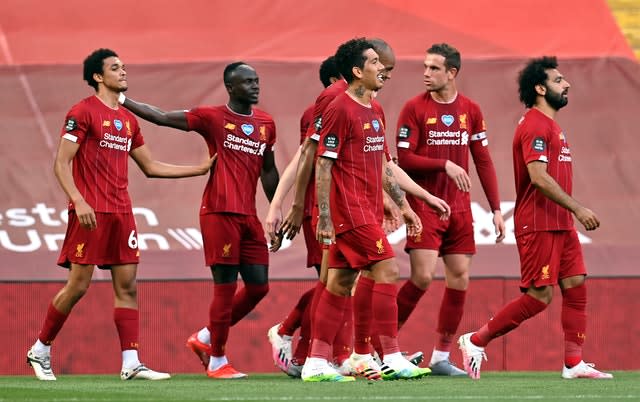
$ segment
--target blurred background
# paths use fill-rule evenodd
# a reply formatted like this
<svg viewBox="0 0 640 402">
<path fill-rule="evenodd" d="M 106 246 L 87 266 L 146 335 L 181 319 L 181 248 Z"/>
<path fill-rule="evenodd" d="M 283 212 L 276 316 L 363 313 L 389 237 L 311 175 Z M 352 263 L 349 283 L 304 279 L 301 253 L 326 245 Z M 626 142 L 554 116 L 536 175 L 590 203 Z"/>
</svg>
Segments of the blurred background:
<svg viewBox="0 0 640 402">
<path fill-rule="evenodd" d="M 66 199 L 52 172 L 53 158 L 66 113 L 72 105 L 94 92 L 82 79 L 82 60 L 97 47 L 114 49 L 128 68 L 129 97 L 170 110 L 186 109 L 203 104 L 219 105 L 228 101 L 221 74 L 226 64 L 240 59 L 255 67 L 261 79 L 260 108 L 272 114 L 277 126 L 276 162 L 282 172 L 299 145 L 299 118 L 323 88 L 318 77 L 318 65 L 343 42 L 359 35 L 386 39 L 397 55 L 396 68 L 378 98 L 385 109 L 390 150 L 394 151 L 396 119 L 405 101 L 423 91 L 422 64 L 426 49 L 433 43 L 448 42 L 463 54 L 457 89 L 481 105 L 487 124 L 490 148 L 497 171 L 503 212 L 509 233 L 504 243 L 495 246 L 490 212 L 473 167 L 473 213 L 478 251 L 471 268 L 472 282 L 460 331 L 465 332 L 484 323 L 500 306 L 518 294 L 519 263 L 513 235 L 512 209 L 515 201 L 511 156 L 512 135 L 524 109 L 518 100 L 516 76 L 529 57 L 557 55 L 561 71 L 572 85 L 569 104 L 557 117 L 573 150 L 575 198 L 599 214 L 602 228 L 580 236 L 590 277 L 586 358 L 597 362 L 600 369 L 640 369 L 640 353 L 631 346 L 639 337 L 637 292 L 640 286 L 639 183 L 640 158 L 636 138 L 640 120 L 640 2 L 628 0 L 461 0 L 451 4 L 428 0 L 294 1 L 142 0 L 135 2 L 120 0 L 96 4 L 79 1 L 3 0 L 0 4 L 0 252 L 0 293 L 5 303 L 0 312 L 0 374 L 31 374 L 23 356 L 37 335 L 49 301 L 65 281 L 67 271 L 55 265 L 66 227 Z M 152 367 L 173 372 L 198 372 L 202 367 L 184 344 L 189 334 L 206 324 L 213 287 L 203 254 L 197 215 L 206 177 L 177 180 L 148 180 L 132 163 L 129 188 L 140 233 L 141 263 L 138 270 L 141 319 L 141 358 Z M 285 316 L 302 292 L 314 285 L 315 270 L 305 268 L 306 254 L 302 234 L 270 257 L 271 292 L 247 318 L 231 329 L 227 354 L 240 371 L 273 371 L 266 331 Z M 121 358 L 112 317 L 109 273 L 95 271 L 92 288 L 77 306 L 54 345 L 53 359 L 57 374 L 118 372 Z M 559 295 L 550 308 L 509 336 L 491 343 L 486 370 L 559 370 L 563 353 Z M 200 136 L 140 122 L 147 143 L 158 160 L 176 163 L 196 163 L 204 157 L 207 148 Z M 432 348 L 438 307 L 444 287 L 440 269 L 438 278 L 400 334 L 402 348 L 412 351 Z M 391 236 L 404 278 L 409 272 L 402 229 Z M 264 219 L 268 205 L 260 186 L 257 201 L 259 218 Z"/>
</svg>

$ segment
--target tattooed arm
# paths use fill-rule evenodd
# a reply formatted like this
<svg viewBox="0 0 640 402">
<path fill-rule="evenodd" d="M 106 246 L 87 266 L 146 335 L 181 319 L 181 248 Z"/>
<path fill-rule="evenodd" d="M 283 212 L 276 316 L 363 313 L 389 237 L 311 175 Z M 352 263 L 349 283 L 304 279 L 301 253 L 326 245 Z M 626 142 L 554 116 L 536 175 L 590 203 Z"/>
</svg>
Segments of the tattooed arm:
<svg viewBox="0 0 640 402">
<path fill-rule="evenodd" d="M 414 196 L 423 201 L 440 216 L 440 219 L 445 220 L 449 218 L 450 212 L 450 207 L 445 201 L 433 195 L 419 185 L 399 166 L 393 162 L 388 162 L 387 165 L 391 169 L 400 189 Z"/>
<path fill-rule="evenodd" d="M 383 188 L 397 206 L 398 206 L 407 226 L 407 236 L 414 236 L 422 231 L 422 224 L 419 218 L 411 208 L 407 201 L 404 193 L 400 188 L 393 172 L 393 168 L 389 166 L 391 162 L 387 162 L 385 157 L 383 155 Z"/>
<path fill-rule="evenodd" d="M 319 218 L 316 230 L 316 239 L 323 244 L 330 244 L 335 242 L 335 233 L 331 217 L 330 205 L 331 171 L 334 162 L 331 158 L 319 157 L 316 163 L 316 195 L 319 212 Z"/>
</svg>

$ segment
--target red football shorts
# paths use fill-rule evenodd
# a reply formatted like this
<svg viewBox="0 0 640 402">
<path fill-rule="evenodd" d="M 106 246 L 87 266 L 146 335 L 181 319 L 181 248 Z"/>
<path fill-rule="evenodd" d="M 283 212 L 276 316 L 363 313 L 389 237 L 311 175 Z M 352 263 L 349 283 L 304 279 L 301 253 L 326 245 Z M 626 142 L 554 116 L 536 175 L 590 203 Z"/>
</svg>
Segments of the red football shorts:
<svg viewBox="0 0 640 402">
<path fill-rule="evenodd" d="M 586 270 L 581 249 L 576 230 L 569 231 L 548 231 L 532 232 L 516 237 L 516 241 L 520 258 L 521 268 L 521 280 L 520 287 L 527 290 L 532 284 L 536 287 L 556 285 L 560 279 L 580 275 L 586 275 Z"/>
<path fill-rule="evenodd" d="M 257 216 L 236 214 L 215 213 L 211 214 L 200 215 L 200 225 L 203 238 L 206 266 L 219 264 L 236 265 L 240 264 L 263 265 L 268 265 L 268 252 L 266 240 L 263 228 Z"/>
<path fill-rule="evenodd" d="M 328 264 L 329 268 L 349 268 L 359 270 L 366 268 L 380 261 L 386 260 L 395 257 L 394 251 L 389 243 L 385 233 L 380 225 L 363 225 L 335 236 L 337 242 L 329 247 L 329 251 Z"/>
<path fill-rule="evenodd" d="M 139 254 L 136 225 L 133 213 L 95 213 L 97 225 L 96 229 L 90 230 L 81 227 L 75 211 L 69 211 L 69 219 L 65 237 L 57 264 L 66 268 L 70 267 L 71 263 L 85 265 L 98 265 L 99 268 L 108 269 L 113 265 L 138 264 L 139 260 Z"/>
<path fill-rule="evenodd" d="M 306 246 L 307 250 L 307 267 L 312 267 L 321 265 L 322 257 L 322 249 L 321 245 L 316 238 L 316 226 L 314 225 L 314 221 L 317 225 L 317 218 L 313 219 L 309 216 L 310 217 L 305 217 L 302 223 L 302 227 Z"/>
<path fill-rule="evenodd" d="M 472 214 L 470 210 L 452 213 L 448 220 L 440 220 L 437 214 L 430 210 L 423 210 L 417 213 L 423 225 L 423 231 L 418 235 L 414 237 L 407 237 L 405 251 L 409 252 L 412 249 L 420 249 L 439 250 L 439 255 L 458 254 L 475 254 L 476 250 L 474 237 L 473 220 Z"/>
</svg>

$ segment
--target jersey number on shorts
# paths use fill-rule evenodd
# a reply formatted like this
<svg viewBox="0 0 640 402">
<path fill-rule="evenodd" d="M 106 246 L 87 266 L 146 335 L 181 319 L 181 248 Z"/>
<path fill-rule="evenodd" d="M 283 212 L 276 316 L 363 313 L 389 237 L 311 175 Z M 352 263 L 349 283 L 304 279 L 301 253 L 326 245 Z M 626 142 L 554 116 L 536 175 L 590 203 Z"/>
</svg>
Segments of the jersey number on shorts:
<svg viewBox="0 0 640 402">
<path fill-rule="evenodd" d="M 135 230 L 132 230 L 128 239 L 128 246 L 132 249 L 137 249 L 138 245 L 138 241 L 135 232 Z"/>
</svg>

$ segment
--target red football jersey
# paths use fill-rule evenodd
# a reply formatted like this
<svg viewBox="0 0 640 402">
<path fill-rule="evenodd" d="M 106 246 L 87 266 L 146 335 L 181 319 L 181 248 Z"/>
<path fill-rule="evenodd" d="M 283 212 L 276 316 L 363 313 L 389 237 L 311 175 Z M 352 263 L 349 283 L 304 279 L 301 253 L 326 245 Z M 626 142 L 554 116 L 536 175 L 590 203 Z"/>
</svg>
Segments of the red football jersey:
<svg viewBox="0 0 640 402">
<path fill-rule="evenodd" d="M 204 190 L 200 214 L 217 213 L 222 212 L 249 215 L 256 215 L 256 188 L 263 164 L 264 151 L 272 151 L 276 136 L 275 124 L 271 116 L 265 112 L 255 108 L 251 115 L 244 115 L 233 112 L 225 105 L 219 106 L 201 106 L 185 112 L 189 129 L 197 132 L 203 136 L 208 145 L 210 154 L 218 154 L 215 167 Z"/>
<path fill-rule="evenodd" d="M 313 112 L 314 114 L 315 104 L 312 104 L 304 111 L 301 117 L 300 122 L 300 144 L 302 144 L 307 137 L 307 133 L 309 129 L 314 123 Z"/>
<path fill-rule="evenodd" d="M 469 153 L 471 152 L 482 185 L 492 210 L 500 209 L 500 204 L 495 169 L 489 154 L 485 123 L 479 105 L 459 93 L 451 103 L 437 103 L 427 91 L 409 100 L 402 109 L 398 121 L 397 145 L 399 164 L 415 181 L 432 194 L 442 198 L 450 205 L 452 212 L 470 210 L 470 194 L 459 190 L 453 180 L 449 178 L 445 171 L 445 164 L 448 159 L 469 172 Z M 406 196 L 415 210 L 430 209 L 425 203 L 417 200 L 411 195 Z"/>
<path fill-rule="evenodd" d="M 339 95 L 343 93 L 347 90 L 348 86 L 347 82 L 343 79 L 342 79 L 335 82 L 323 90 L 316 100 L 313 113 L 313 120 L 314 124 L 309 126 L 307 136 L 316 141 L 316 143 L 319 139 L 319 136 L 322 125 L 323 115 L 328 105 Z"/>
<path fill-rule="evenodd" d="M 96 212 L 111 213 L 130 213 L 132 208 L 128 188 L 128 157 L 130 151 L 145 143 L 135 116 L 123 107 L 113 109 L 106 105 L 96 96 L 89 96 L 73 106 L 67 115 L 61 133 L 62 138 L 79 144 L 80 146 L 73 160 L 72 167 L 74 182 L 84 199 Z M 70 201 L 69 210 L 75 209 Z"/>
<path fill-rule="evenodd" d="M 335 159 L 332 169 L 332 183 L 330 197 L 332 219 L 336 233 L 339 234 L 357 227 L 369 224 L 380 225 L 383 217 L 382 190 L 382 166 L 386 148 L 385 131 L 379 110 L 376 106 L 366 107 L 352 99 L 348 94 L 344 93 L 335 98 L 326 109 L 323 116 L 321 133 L 318 150 L 319 156 Z"/>
<path fill-rule="evenodd" d="M 547 163 L 547 172 L 567 194 L 572 195 L 572 159 L 569 145 L 564 134 L 559 126 L 555 121 L 534 108 L 527 111 L 519 123 L 516 129 L 513 142 L 513 161 L 516 192 L 516 201 L 514 213 L 515 236 L 534 231 L 548 231 L 571 230 L 574 226 L 571 212 L 545 196 L 532 185 L 526 165 L 534 161 L 541 161 Z"/>
</svg>

